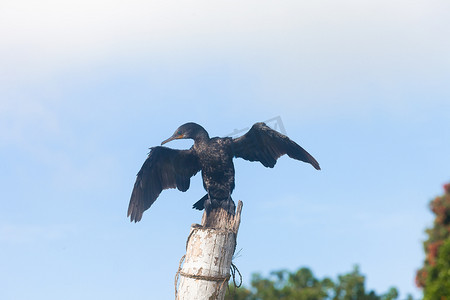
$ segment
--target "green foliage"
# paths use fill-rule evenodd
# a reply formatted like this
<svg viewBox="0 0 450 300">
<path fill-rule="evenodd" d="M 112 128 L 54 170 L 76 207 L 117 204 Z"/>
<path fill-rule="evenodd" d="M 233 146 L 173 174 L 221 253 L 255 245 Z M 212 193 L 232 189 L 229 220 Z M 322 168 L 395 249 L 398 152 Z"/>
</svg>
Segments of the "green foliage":
<svg viewBox="0 0 450 300">
<path fill-rule="evenodd" d="M 356 299 L 365 299 L 366 295 L 364 285 L 365 277 L 359 273 L 359 270 L 357 266 L 355 266 L 353 271 L 347 274 L 338 276 L 338 283 L 335 289 L 335 295 L 333 299 L 351 300 Z M 367 299 L 371 299 L 373 295 L 369 295 Z"/>
<path fill-rule="evenodd" d="M 445 300 L 450 299 L 450 238 L 439 248 L 437 259 L 435 265 L 430 267 L 428 275 L 426 279 L 426 283 L 424 293 L 424 300 L 429 300 L 440 299 Z"/>
<path fill-rule="evenodd" d="M 447 291 L 446 295 L 449 299 L 448 287 L 446 288 L 445 284 L 439 288 L 439 285 L 444 283 L 436 273 L 442 274 L 450 271 L 449 265 L 442 264 L 438 267 L 438 255 L 446 250 L 441 250 L 444 244 L 450 240 L 450 183 L 443 186 L 445 191 L 444 195 L 437 197 L 430 202 L 430 209 L 435 215 L 433 227 L 426 230 L 428 237 L 424 244 L 424 249 L 426 256 L 423 267 L 417 272 L 416 279 L 416 284 L 420 287 L 424 288 L 424 295 L 435 292 L 429 292 L 427 288 L 431 288 L 434 290 L 442 290 Z M 441 299 L 439 298 L 428 298 L 431 299 Z"/>
<path fill-rule="evenodd" d="M 227 291 L 225 296 L 225 300 L 257 300 L 250 290 L 247 289 L 243 287 L 237 288 L 231 286 L 233 285 L 230 285 L 228 290 Z"/>
<path fill-rule="evenodd" d="M 286 270 L 277 271 L 271 273 L 271 277 L 275 279 L 263 279 L 259 274 L 253 276 L 252 285 L 256 291 L 255 293 L 256 299 L 296 299 L 303 300 L 324 299 L 327 295 L 328 290 L 334 286 L 330 279 L 326 278 L 321 281 L 315 278 L 310 270 L 306 268 L 300 268 L 296 273 L 291 273 Z"/>
<path fill-rule="evenodd" d="M 347 274 L 339 275 L 336 282 L 329 278 L 317 279 L 309 268 L 301 268 L 295 272 L 291 272 L 283 270 L 272 272 L 269 277 L 265 278 L 258 274 L 254 274 L 252 280 L 250 289 L 242 288 L 232 290 L 227 293 L 225 299 L 229 300 L 233 299 L 238 300 L 392 300 L 397 299 L 398 293 L 396 289 L 392 287 L 386 294 L 380 295 L 376 295 L 375 291 L 366 292 L 365 287 L 365 277 L 360 273 L 359 269 L 356 265 L 353 270 Z"/>
</svg>

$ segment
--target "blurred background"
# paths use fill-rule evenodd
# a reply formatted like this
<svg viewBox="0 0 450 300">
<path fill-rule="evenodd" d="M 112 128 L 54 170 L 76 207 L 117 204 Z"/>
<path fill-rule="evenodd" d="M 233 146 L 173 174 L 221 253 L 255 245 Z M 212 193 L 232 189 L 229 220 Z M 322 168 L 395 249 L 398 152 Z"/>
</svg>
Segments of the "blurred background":
<svg viewBox="0 0 450 300">
<path fill-rule="evenodd" d="M 174 279 L 191 224 L 200 222 L 202 213 L 190 207 L 204 195 L 200 175 L 193 177 L 189 191 L 165 190 L 137 224 L 128 222 L 126 212 L 135 177 L 146 157 L 149 148 L 169 137 L 178 126 L 191 120 L 202 125 L 213 136 L 223 136 L 250 127 L 253 123 L 280 117 L 287 134 L 320 161 L 321 172 L 308 165 L 282 156 L 273 170 L 264 168 L 261 164 L 235 159 L 236 187 L 232 198 L 245 202 L 238 240 L 239 255 L 234 261 L 248 286 L 253 272 L 264 274 L 276 269 L 308 267 L 319 277 L 343 274 L 357 264 L 366 278 L 367 288 L 382 292 L 395 285 L 402 297 L 423 295 L 414 283 L 415 273 L 423 263 L 424 230 L 434 221 L 427 203 L 442 192 L 442 185 L 450 180 L 449 98 L 450 94 L 450 5 L 448 1 L 330 1 L 131 1 L 101 0 L 54 1 L 2 0 L 0 10 L 0 299 L 122 299 L 129 296 L 152 299 L 171 299 L 174 295 Z M 167 146 L 180 149 L 191 147 L 192 141 L 175 141 Z"/>
</svg>

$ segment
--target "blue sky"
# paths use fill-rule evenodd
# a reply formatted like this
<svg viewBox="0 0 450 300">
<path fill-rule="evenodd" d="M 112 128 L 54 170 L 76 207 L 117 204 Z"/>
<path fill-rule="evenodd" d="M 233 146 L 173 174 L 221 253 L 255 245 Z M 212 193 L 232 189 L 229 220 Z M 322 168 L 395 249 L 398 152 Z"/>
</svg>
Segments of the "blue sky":
<svg viewBox="0 0 450 300">
<path fill-rule="evenodd" d="M 0 143 L 1 164 L 0 215 L 0 299 L 122 299 L 129 296 L 162 299 L 173 298 L 173 281 L 191 224 L 201 221 L 201 213 L 190 208 L 204 193 L 199 175 L 193 178 L 189 192 L 164 191 L 139 224 L 130 224 L 125 215 L 134 179 L 150 148 L 170 136 L 179 125 L 192 120 L 204 126 L 212 136 L 219 136 L 280 115 L 288 135 L 310 152 L 321 163 L 322 170 L 282 157 L 273 170 L 258 164 L 236 159 L 236 187 L 233 197 L 244 202 L 243 217 L 238 239 L 239 256 L 235 261 L 248 285 L 251 273 L 309 266 L 319 278 L 349 272 L 355 263 L 367 277 L 367 287 L 380 293 L 395 285 L 403 297 L 409 292 L 419 297 L 422 293 L 414 287 L 414 276 L 423 259 L 424 229 L 433 223 L 427 202 L 443 192 L 442 185 L 450 180 L 450 141 L 448 137 L 450 104 L 450 6 L 447 1 L 245 1 L 47 1 L 5 0 L 0 5 Z M 191 146 L 189 141 L 177 141 L 168 145 L 177 149 Z"/>
</svg>

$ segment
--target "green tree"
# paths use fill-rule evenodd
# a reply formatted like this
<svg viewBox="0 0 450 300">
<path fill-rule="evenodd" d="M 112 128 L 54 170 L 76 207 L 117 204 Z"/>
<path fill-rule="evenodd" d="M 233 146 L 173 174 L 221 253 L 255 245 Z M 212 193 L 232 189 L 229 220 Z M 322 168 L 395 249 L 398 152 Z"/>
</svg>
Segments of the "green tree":
<svg viewBox="0 0 450 300">
<path fill-rule="evenodd" d="M 252 292 L 244 287 L 235 288 L 231 283 L 225 295 L 225 300 L 257 300 L 257 299 L 252 293 Z"/>
<path fill-rule="evenodd" d="M 335 294 L 332 300 L 355 300 L 353 299 L 376 300 L 380 298 L 372 292 L 366 295 L 365 286 L 365 278 L 359 271 L 359 267 L 355 265 L 353 271 L 347 274 L 341 275 L 338 276 L 338 281 L 335 288 Z"/>
<path fill-rule="evenodd" d="M 425 286 L 424 293 L 424 300 L 432 300 L 436 299 L 445 300 L 450 299 L 450 238 L 439 248 L 438 255 L 436 261 L 434 265 L 430 267 Z"/>
<path fill-rule="evenodd" d="M 265 278 L 258 274 L 254 274 L 252 280 L 250 289 L 242 288 L 235 290 L 230 290 L 227 294 L 225 299 L 229 300 L 233 299 L 238 300 L 392 300 L 397 299 L 398 293 L 396 289 L 392 288 L 386 293 L 382 295 L 376 295 L 375 291 L 366 292 L 365 285 L 365 278 L 360 272 L 358 266 L 355 266 L 353 270 L 347 274 L 339 275 L 336 282 L 329 278 L 317 279 L 309 268 L 301 268 L 295 272 L 291 272 L 283 270 L 272 272 L 269 277 Z"/>
<path fill-rule="evenodd" d="M 390 300 L 397 299 L 398 295 L 397 289 L 392 287 L 387 293 L 379 296 L 373 291 L 366 291 L 365 284 L 365 276 L 360 273 L 358 266 L 354 266 L 353 271 L 343 275 L 338 275 L 338 281 L 335 285 L 334 294 L 333 300 Z"/>
<path fill-rule="evenodd" d="M 440 255 L 441 252 L 445 253 L 446 249 L 444 246 L 450 239 L 450 183 L 443 186 L 445 191 L 444 195 L 436 197 L 435 199 L 430 202 L 430 209 L 435 215 L 435 219 L 432 227 L 426 230 L 427 238 L 423 245 L 426 256 L 423 266 L 417 273 L 416 278 L 416 284 L 420 287 L 424 288 L 424 296 L 429 294 L 428 288 L 439 289 L 439 284 L 445 283 L 438 279 L 443 275 L 438 276 L 437 273 L 442 274 L 446 272 L 450 272 L 450 267 L 444 263 L 437 266 Z M 444 284 L 441 289 L 445 291 L 446 286 Z M 450 299 L 448 289 L 446 296 Z M 430 299 L 442 299 L 440 298 L 427 298 Z"/>
</svg>

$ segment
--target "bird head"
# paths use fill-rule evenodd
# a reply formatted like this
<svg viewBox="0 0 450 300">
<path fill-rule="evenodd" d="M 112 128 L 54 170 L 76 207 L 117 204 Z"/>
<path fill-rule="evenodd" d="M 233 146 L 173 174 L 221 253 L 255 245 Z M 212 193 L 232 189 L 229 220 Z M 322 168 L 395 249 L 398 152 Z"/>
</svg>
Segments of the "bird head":
<svg viewBox="0 0 450 300">
<path fill-rule="evenodd" d="M 194 139 L 194 141 L 204 137 L 209 138 L 208 134 L 204 128 L 196 123 L 191 122 L 189 123 L 184 124 L 177 129 L 171 137 L 163 141 L 161 144 L 162 145 L 173 140 L 178 139 Z"/>
</svg>

